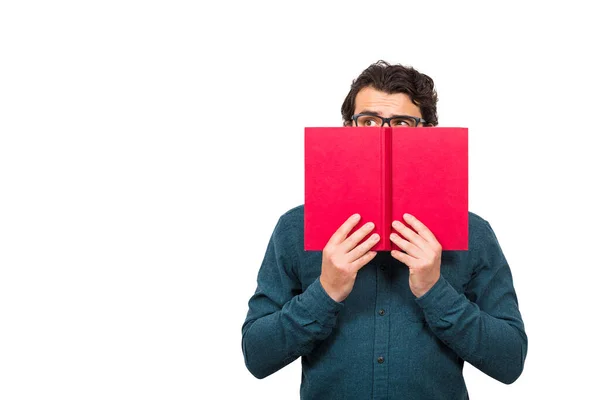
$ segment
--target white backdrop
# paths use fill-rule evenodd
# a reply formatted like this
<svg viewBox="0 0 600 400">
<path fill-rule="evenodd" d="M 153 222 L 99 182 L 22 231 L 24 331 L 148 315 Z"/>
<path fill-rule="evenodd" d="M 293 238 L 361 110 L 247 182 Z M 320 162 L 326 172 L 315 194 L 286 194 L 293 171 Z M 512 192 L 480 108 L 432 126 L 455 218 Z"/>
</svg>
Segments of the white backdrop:
<svg viewBox="0 0 600 400">
<path fill-rule="evenodd" d="M 467 126 L 470 130 L 470 210 L 491 222 L 511 267 L 530 343 L 524 374 L 507 387 L 466 364 L 465 375 L 473 399 L 598 398 L 597 363 L 600 352 L 594 324 L 598 313 L 598 147 L 598 104 L 597 19 L 586 2 L 362 2 L 262 2 L 124 1 L 5 1 L 0 6 L 0 399 L 231 399 L 297 399 L 301 369 L 298 361 L 261 381 L 246 371 L 241 350 L 241 328 L 267 243 L 279 215 L 303 202 L 303 127 L 341 125 L 340 107 L 353 78 L 378 59 L 410 65 L 434 78 L 438 90 L 440 126 Z"/>
</svg>

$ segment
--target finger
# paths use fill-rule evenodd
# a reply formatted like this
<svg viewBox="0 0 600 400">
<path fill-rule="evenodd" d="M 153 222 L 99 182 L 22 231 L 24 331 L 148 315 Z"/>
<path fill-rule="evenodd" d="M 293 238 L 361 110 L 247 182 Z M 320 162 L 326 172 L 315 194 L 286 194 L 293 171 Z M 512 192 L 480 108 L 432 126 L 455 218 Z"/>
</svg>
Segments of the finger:
<svg viewBox="0 0 600 400">
<path fill-rule="evenodd" d="M 422 238 L 419 234 L 415 232 L 401 222 L 396 220 L 392 223 L 392 227 L 401 234 L 404 238 L 418 247 L 422 249 L 428 248 L 426 240 Z"/>
<path fill-rule="evenodd" d="M 347 253 L 354 249 L 360 241 L 368 235 L 374 228 L 374 222 L 368 222 L 343 241 L 340 245 L 340 248 L 346 253 Z"/>
<path fill-rule="evenodd" d="M 348 258 L 349 262 L 352 262 L 359 258 L 370 250 L 373 246 L 379 242 L 380 238 L 378 234 L 374 232 L 369 238 L 359 245 L 357 246 L 348 253 Z"/>
<path fill-rule="evenodd" d="M 407 254 L 397 250 L 392 250 L 390 254 L 394 258 L 401 262 L 410 268 L 413 268 L 417 260 L 413 257 Z"/>
<path fill-rule="evenodd" d="M 365 254 L 350 264 L 350 268 L 355 272 L 356 272 L 366 265 L 366 264 L 374 258 L 377 253 L 377 252 L 373 251 L 369 251 L 369 252 Z"/>
<path fill-rule="evenodd" d="M 428 242 L 434 244 L 439 244 L 435 236 L 428 227 L 415 217 L 411 214 L 405 213 L 404 216 L 405 221 L 412 227 L 413 227 L 418 234 Z"/>
<path fill-rule="evenodd" d="M 396 233 L 392 233 L 390 236 L 391 241 L 411 256 L 415 258 L 423 258 L 424 254 L 422 249 L 410 242 L 402 238 L 398 235 Z"/>
<path fill-rule="evenodd" d="M 338 244 L 344 241 L 349 233 L 358 222 L 360 219 L 360 214 L 354 214 L 348 218 L 336 231 L 329 240 L 327 244 Z"/>
</svg>

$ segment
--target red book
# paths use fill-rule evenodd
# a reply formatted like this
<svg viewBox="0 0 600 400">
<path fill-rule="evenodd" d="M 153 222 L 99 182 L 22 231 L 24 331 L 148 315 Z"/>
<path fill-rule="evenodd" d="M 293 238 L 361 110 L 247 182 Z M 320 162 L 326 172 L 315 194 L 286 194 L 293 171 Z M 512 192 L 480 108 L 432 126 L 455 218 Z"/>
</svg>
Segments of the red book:
<svg viewBox="0 0 600 400">
<path fill-rule="evenodd" d="M 336 127 L 320 128 L 305 128 L 305 223 L 304 250 L 322 250 L 336 230 L 354 213 L 360 213 L 361 219 L 349 235 L 369 221 L 374 222 L 375 228 L 365 239 L 373 233 L 378 233 L 382 239 L 371 249 L 378 251 L 400 250 L 388 237 L 393 230 L 391 225 L 394 220 L 398 220 L 409 226 L 402 217 L 404 213 L 412 214 L 429 228 L 445 250 L 468 250 L 468 128 L 431 127 L 411 128 Z"/>
</svg>

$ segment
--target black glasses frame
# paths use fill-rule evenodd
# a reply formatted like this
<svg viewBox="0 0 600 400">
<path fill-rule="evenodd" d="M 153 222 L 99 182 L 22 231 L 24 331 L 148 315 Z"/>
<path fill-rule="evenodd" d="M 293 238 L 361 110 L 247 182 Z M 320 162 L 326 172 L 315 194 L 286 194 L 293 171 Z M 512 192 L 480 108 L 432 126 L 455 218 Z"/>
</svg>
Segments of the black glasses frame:
<svg viewBox="0 0 600 400">
<path fill-rule="evenodd" d="M 355 126 L 358 126 L 358 118 L 365 116 L 374 117 L 378 118 L 382 120 L 381 126 L 383 126 L 387 123 L 391 128 L 391 121 L 395 119 L 410 119 L 415 121 L 415 127 L 419 127 L 419 124 L 423 124 L 423 126 L 427 125 L 427 121 L 422 118 L 406 115 L 402 115 L 386 118 L 376 115 L 365 113 L 359 113 L 361 114 L 356 114 L 351 117 L 354 122 Z"/>
</svg>

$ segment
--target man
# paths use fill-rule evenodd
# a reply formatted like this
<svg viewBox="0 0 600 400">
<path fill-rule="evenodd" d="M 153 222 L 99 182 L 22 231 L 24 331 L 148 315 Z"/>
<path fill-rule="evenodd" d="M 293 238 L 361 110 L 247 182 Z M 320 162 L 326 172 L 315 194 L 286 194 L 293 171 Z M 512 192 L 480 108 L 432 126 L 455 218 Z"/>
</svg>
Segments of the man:
<svg viewBox="0 0 600 400">
<path fill-rule="evenodd" d="M 527 350 L 527 338 L 519 310 L 510 269 L 490 224 L 479 216 L 469 212 L 469 251 L 444 251 L 431 231 L 414 216 L 405 214 L 404 221 L 393 221 L 391 240 L 404 251 L 376 252 L 370 250 L 380 238 L 375 233 L 358 245 L 373 229 L 372 221 L 362 221 L 360 229 L 350 235 L 352 228 L 359 224 L 360 216 L 353 215 L 335 232 L 322 252 L 303 251 L 304 208 L 300 205 L 281 216 L 270 239 L 257 279 L 258 287 L 249 302 L 249 310 L 242 329 L 242 347 L 247 367 L 256 378 L 266 377 L 302 356 L 302 382 L 300 392 L 303 399 L 469 399 L 461 370 L 465 360 L 490 376 L 507 384 L 514 382 L 522 372 Z M 353 83 L 341 108 L 345 126 L 416 126 L 437 125 L 437 96 L 432 79 L 412 68 L 380 61 L 366 69 Z"/>
</svg>

